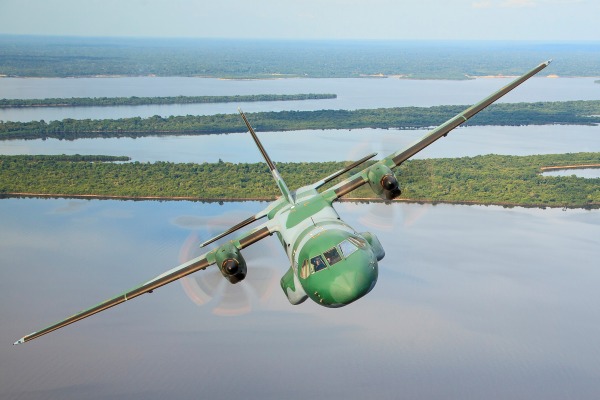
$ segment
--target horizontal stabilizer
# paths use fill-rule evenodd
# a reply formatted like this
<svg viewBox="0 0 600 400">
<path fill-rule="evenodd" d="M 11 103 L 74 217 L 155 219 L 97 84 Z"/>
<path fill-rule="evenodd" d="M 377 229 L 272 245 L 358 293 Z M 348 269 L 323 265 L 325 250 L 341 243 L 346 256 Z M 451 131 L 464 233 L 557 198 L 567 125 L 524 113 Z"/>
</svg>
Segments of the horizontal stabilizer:
<svg viewBox="0 0 600 400">
<path fill-rule="evenodd" d="M 226 231 L 202 243 L 199 247 L 204 247 L 230 234 L 260 219 L 267 214 L 257 214 L 237 224 Z"/>
<path fill-rule="evenodd" d="M 353 169 L 367 161 L 371 159 L 377 155 L 377 153 L 372 153 L 353 163 L 325 178 L 320 181 L 316 182 L 313 186 L 316 190 L 317 189 L 330 182 L 347 172 Z"/>
</svg>

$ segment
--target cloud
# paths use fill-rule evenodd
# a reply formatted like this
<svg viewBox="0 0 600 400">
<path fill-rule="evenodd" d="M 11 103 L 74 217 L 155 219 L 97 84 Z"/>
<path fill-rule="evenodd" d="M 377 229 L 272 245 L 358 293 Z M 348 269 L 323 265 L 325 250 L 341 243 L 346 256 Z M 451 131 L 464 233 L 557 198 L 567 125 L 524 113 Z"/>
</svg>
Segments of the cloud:
<svg viewBox="0 0 600 400">
<path fill-rule="evenodd" d="M 480 0 L 471 2 L 472 8 L 478 9 L 501 8 L 512 8 L 535 7 L 547 5 L 571 5 L 585 3 L 587 0 Z"/>
<path fill-rule="evenodd" d="M 537 6 L 537 2 L 534 0 L 506 0 L 501 3 L 501 7 L 509 7 L 507 8 L 516 7 L 532 7 Z"/>
<path fill-rule="evenodd" d="M 484 9 L 493 7 L 493 4 L 491 0 L 483 0 L 481 1 L 473 2 L 472 5 L 473 8 Z"/>
<path fill-rule="evenodd" d="M 534 7 L 538 5 L 539 1 L 537 0 L 503 0 L 501 1 L 483 0 L 472 2 L 472 7 L 478 9 L 501 8 L 513 8 L 530 7 Z"/>
</svg>

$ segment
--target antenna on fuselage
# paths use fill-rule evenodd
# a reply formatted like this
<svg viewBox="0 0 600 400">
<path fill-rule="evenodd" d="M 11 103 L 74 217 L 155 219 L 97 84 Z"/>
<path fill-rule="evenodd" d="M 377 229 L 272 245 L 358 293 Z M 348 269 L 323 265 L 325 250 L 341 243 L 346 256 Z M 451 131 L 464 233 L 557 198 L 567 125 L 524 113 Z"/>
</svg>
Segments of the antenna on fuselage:
<svg viewBox="0 0 600 400">
<path fill-rule="evenodd" d="M 247 127 L 253 139 L 269 167 L 270 171 L 278 186 L 282 194 L 287 201 L 291 204 L 295 204 L 295 199 L 282 178 L 279 173 L 275 165 L 264 148 L 241 108 L 238 108 L 238 112 L 239 112 Z"/>
</svg>

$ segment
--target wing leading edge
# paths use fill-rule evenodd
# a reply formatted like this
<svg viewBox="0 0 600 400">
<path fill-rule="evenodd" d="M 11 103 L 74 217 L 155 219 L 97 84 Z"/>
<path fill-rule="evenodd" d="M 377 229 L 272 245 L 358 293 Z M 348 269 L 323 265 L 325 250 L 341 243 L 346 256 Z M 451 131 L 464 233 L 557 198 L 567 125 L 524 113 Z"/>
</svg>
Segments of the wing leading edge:
<svg viewBox="0 0 600 400">
<path fill-rule="evenodd" d="M 532 77 L 548 66 L 552 60 L 549 60 L 539 65 L 489 96 L 461 112 L 429 132 L 422 138 L 415 143 L 406 148 L 393 153 L 376 163 L 323 192 L 323 197 L 330 201 L 334 201 L 360 187 L 369 181 L 368 174 L 369 169 L 382 165 L 391 168 L 396 167 L 428 146 L 442 137 L 446 136 L 449 132 L 459 126 L 484 109 Z"/>
<path fill-rule="evenodd" d="M 216 252 L 221 248 L 217 248 L 170 270 L 141 285 L 88 309 L 75 314 L 42 330 L 27 335 L 12 344 L 16 345 L 29 341 L 103 311 L 125 302 L 146 293 L 150 293 L 155 289 L 198 271 L 203 270 L 217 262 Z M 268 165 L 272 175 L 282 193 L 284 201 L 290 204 L 294 204 L 294 197 L 281 177 L 275 165 L 269 156 L 243 112 L 239 109 L 240 114 L 260 151 Z M 240 250 L 274 233 L 278 229 L 267 221 L 258 227 L 229 242 L 228 246 L 232 245 Z M 203 247 L 218 240 L 267 216 L 268 212 L 280 202 L 275 202 L 265 209 L 241 222 L 224 232 L 202 243 L 199 247 Z"/>
<path fill-rule="evenodd" d="M 214 257 L 212 264 L 208 258 L 209 253 L 191 260 L 141 285 L 103 302 L 93 307 L 75 314 L 59 322 L 39 331 L 27 335 L 15 342 L 14 345 L 20 344 L 29 341 L 95 314 L 125 302 L 146 293 L 150 293 L 155 289 L 167 284 L 173 281 L 197 271 L 202 270 L 214 263 Z"/>
<path fill-rule="evenodd" d="M 200 270 L 203 270 L 216 263 L 216 259 L 215 255 L 220 248 L 216 248 L 202 255 L 177 266 L 134 288 L 98 304 L 95 306 L 77 313 L 65 319 L 39 331 L 30 334 L 23 337 L 14 343 L 15 345 L 27 342 L 66 326 L 130 300 L 146 293 L 151 293 L 156 289 Z M 247 232 L 231 242 L 237 249 L 241 250 L 274 233 L 275 229 L 271 227 L 268 221 Z"/>
</svg>

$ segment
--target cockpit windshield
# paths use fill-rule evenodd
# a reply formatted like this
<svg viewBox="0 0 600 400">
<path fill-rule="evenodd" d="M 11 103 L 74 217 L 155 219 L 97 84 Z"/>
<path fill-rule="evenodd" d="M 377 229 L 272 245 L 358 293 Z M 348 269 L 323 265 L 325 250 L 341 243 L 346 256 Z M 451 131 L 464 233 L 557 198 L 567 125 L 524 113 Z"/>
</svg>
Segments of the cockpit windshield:
<svg viewBox="0 0 600 400">
<path fill-rule="evenodd" d="M 364 245 L 358 238 L 350 237 L 341 242 L 340 244 L 326 251 L 322 255 L 318 255 L 310 258 L 310 263 L 307 261 L 304 262 L 301 269 L 301 277 L 305 279 L 311 274 L 320 271 L 341 261 L 347 258 Z"/>
<path fill-rule="evenodd" d="M 311 263 L 315 272 L 319 271 L 325 268 L 326 266 L 323 260 L 322 256 L 318 255 L 320 256 L 318 256 L 311 258 Z"/>
<path fill-rule="evenodd" d="M 329 265 L 331 266 L 338 262 L 342 260 L 342 258 L 339 253 L 336 247 L 333 247 L 333 248 L 324 252 L 324 255 Z"/>
<path fill-rule="evenodd" d="M 358 249 L 356 245 L 348 240 L 347 238 L 346 240 L 342 241 L 339 246 L 343 256 L 346 258 L 353 253 Z"/>
</svg>

